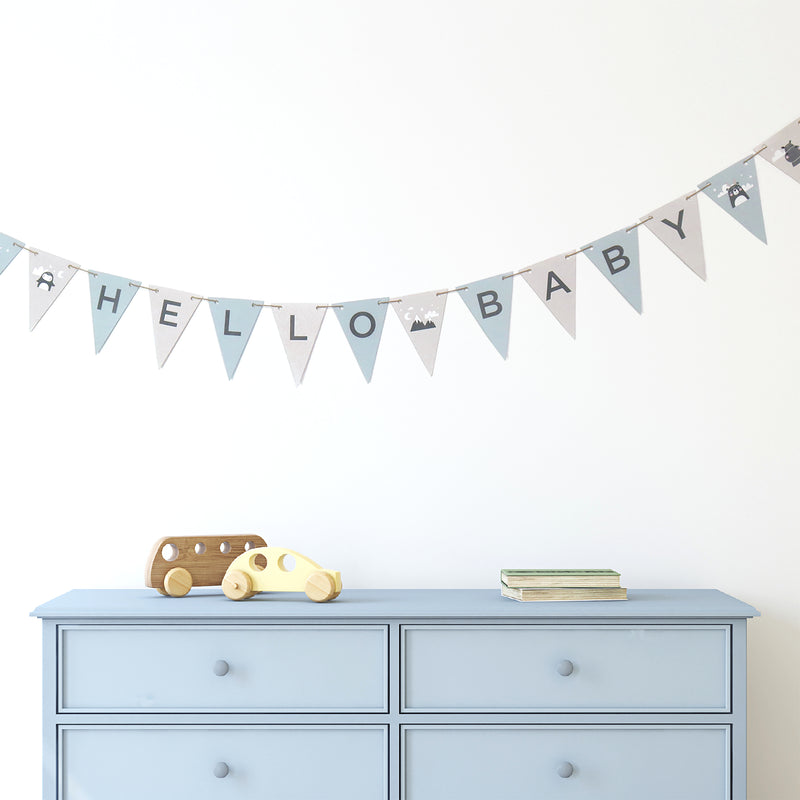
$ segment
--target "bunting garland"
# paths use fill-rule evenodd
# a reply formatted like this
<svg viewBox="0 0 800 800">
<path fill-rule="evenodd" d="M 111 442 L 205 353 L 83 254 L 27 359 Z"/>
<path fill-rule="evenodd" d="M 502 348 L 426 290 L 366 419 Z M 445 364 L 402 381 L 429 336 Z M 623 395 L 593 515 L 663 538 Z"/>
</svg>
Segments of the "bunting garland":
<svg viewBox="0 0 800 800">
<path fill-rule="evenodd" d="M 101 351 L 141 287 L 149 293 L 158 368 L 163 367 L 202 302 L 208 302 L 226 373 L 232 380 L 264 307 L 271 308 L 296 387 L 302 383 L 328 308 L 332 307 L 367 384 L 372 379 L 389 304 L 393 306 L 399 321 L 429 374 L 433 376 L 449 293 L 457 292 L 489 341 L 504 360 L 508 357 L 514 277 L 522 277 L 565 331 L 576 338 L 577 258 L 583 253 L 634 310 L 643 313 L 638 227 L 646 228 L 703 281 L 707 276 L 698 195 L 705 195 L 763 243 L 767 241 L 756 162 L 756 155 L 800 183 L 800 120 L 796 120 L 765 140 L 753 153 L 697 185 L 697 189 L 654 210 L 634 224 L 598 238 L 582 248 L 546 259 L 516 272 L 502 273 L 448 290 L 420 292 L 393 299 L 388 297 L 328 304 L 301 303 L 275 304 L 245 299 L 209 297 L 142 283 L 112 274 L 87 270 L 64 258 L 26 246 L 24 242 L 0 232 L 0 276 L 23 249 L 29 251 L 29 293 L 30 327 L 33 331 L 79 270 L 88 273 L 95 352 Z"/>
</svg>

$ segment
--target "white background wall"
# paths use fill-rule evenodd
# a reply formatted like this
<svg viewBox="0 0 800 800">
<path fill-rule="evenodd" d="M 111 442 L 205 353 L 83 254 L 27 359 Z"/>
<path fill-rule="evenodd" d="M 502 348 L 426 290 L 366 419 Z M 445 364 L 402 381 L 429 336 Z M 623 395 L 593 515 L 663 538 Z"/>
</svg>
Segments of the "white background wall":
<svg viewBox="0 0 800 800">
<path fill-rule="evenodd" d="M 620 570 L 627 587 L 716 587 L 755 605 L 764 615 L 750 626 L 750 798 L 794 800 L 800 791 L 795 763 L 800 711 L 797 564 L 798 395 L 800 186 L 758 159 L 769 247 L 765 246 L 705 198 L 700 198 L 709 280 L 703 283 L 642 228 L 644 314 L 640 318 L 586 259 L 578 262 L 578 338 L 572 341 L 521 279 L 516 279 L 509 359 L 502 361 L 455 294 L 450 297 L 435 376 L 431 380 L 390 310 L 372 384 L 366 385 L 333 314 L 326 319 L 303 386 L 295 389 L 269 310 L 262 314 L 234 381 L 227 381 L 207 308 L 201 307 L 163 370 L 156 367 L 147 294 L 141 290 L 100 356 L 94 356 L 86 274 L 78 275 L 32 334 L 28 332 L 26 254 L 0 275 L 0 362 L 4 427 L 0 480 L 5 521 L 2 620 L 8 649 L 1 661 L 4 718 L 18 733 L 1 755 L 37 796 L 40 776 L 40 637 L 32 607 L 73 587 L 138 587 L 151 543 L 160 535 L 255 532 L 341 570 L 346 587 L 496 587 L 502 566 L 607 566 Z M 87 267 L 196 293 L 282 302 L 333 302 L 446 288 L 528 265 L 628 225 L 750 152 L 760 141 L 798 116 L 796 4 L 785 2 L 363 2 L 28 2 L 2 5 L 0 61 L 4 108 L 0 230 Z"/>
</svg>

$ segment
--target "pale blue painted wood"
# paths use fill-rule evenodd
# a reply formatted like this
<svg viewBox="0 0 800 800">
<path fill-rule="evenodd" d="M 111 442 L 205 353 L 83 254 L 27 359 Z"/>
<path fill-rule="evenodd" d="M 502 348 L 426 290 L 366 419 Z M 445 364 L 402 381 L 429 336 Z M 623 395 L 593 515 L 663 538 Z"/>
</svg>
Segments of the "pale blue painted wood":
<svg viewBox="0 0 800 800">
<path fill-rule="evenodd" d="M 60 711 L 170 711 L 175 710 L 385 712 L 388 676 L 386 627 L 380 626 L 186 626 L 87 625 L 61 627 L 60 654 L 61 694 Z M 228 669 L 220 676 L 217 661 L 225 661 Z"/>
<path fill-rule="evenodd" d="M 729 800 L 730 755 L 727 726 L 636 726 L 618 727 L 594 726 L 410 726 L 403 729 L 403 800 L 441 800 L 446 797 L 461 800 L 486 800 L 491 797 L 506 800 L 552 800 L 557 797 L 572 800 Z M 573 766 L 569 777 L 561 777 L 558 770 L 566 764 Z"/>
<path fill-rule="evenodd" d="M 227 599 L 219 589 L 194 589 L 184 598 L 162 597 L 154 589 L 122 589 L 73 590 L 35 608 L 31 615 L 45 618 L 76 619 L 126 618 L 161 619 L 256 619 L 260 620 L 302 618 L 311 620 L 370 618 L 391 619 L 482 618 L 523 619 L 536 618 L 559 619 L 569 618 L 604 619 L 627 618 L 740 618 L 760 616 L 755 608 L 719 591 L 711 589 L 661 590 L 629 590 L 627 601 L 559 602 L 518 602 L 501 596 L 498 589 L 472 590 L 391 590 L 345 589 L 336 600 L 318 605 L 299 594 L 263 593 L 245 601 L 234 602 Z"/>
<path fill-rule="evenodd" d="M 689 626 L 508 626 L 449 626 L 428 625 L 403 628 L 403 683 L 404 711 L 588 711 L 657 711 L 724 712 L 730 710 L 730 626 Z M 571 671 L 560 670 L 563 660 L 571 663 Z"/>
<path fill-rule="evenodd" d="M 266 726 L 255 728 L 238 727 L 110 726 L 87 727 L 67 726 L 61 732 L 62 779 L 61 800 L 142 800 L 146 798 L 168 798 L 176 800 L 209 800 L 214 797 L 241 800 L 320 800 L 383 800 L 387 797 L 386 727 L 363 727 Z M 215 771 L 222 762 L 229 768 L 224 778 L 217 777 Z"/>
</svg>

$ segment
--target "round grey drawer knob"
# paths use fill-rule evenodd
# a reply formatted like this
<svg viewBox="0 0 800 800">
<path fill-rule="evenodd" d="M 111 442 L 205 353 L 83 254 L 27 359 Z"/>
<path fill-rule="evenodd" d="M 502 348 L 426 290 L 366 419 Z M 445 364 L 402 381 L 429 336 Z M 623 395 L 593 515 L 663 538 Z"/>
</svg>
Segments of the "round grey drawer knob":
<svg viewBox="0 0 800 800">
<path fill-rule="evenodd" d="M 565 762 L 558 766 L 557 772 L 560 777 L 564 778 L 568 778 L 573 775 L 574 769 L 573 765 L 569 762 Z"/>
<path fill-rule="evenodd" d="M 574 665 L 572 661 L 568 660 L 562 660 L 557 667 L 557 672 L 562 676 L 568 676 L 572 674 L 574 670 Z"/>
<path fill-rule="evenodd" d="M 224 762 L 218 762 L 215 766 L 213 771 L 215 776 L 218 778 L 222 778 L 226 777 L 229 773 L 229 769 L 228 765 Z"/>
<path fill-rule="evenodd" d="M 217 660 L 214 665 L 213 670 L 214 674 L 218 676 L 222 676 L 226 675 L 229 671 L 229 665 L 227 661 L 223 660 Z"/>
</svg>

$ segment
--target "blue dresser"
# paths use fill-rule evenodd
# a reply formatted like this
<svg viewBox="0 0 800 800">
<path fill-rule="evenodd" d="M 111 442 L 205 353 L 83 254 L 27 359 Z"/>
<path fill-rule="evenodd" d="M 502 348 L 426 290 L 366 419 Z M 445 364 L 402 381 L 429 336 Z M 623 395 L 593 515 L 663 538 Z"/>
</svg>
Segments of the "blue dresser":
<svg viewBox="0 0 800 800">
<path fill-rule="evenodd" d="M 501 597 L 498 590 L 346 590 L 335 601 L 316 605 L 300 595 L 262 594 L 243 602 L 231 602 L 216 589 L 196 589 L 181 599 L 143 590 L 76 590 L 41 605 L 31 613 L 43 619 L 44 800 L 141 800 L 146 797 L 188 800 L 476 800 L 500 797 L 508 800 L 746 800 L 746 620 L 759 614 L 753 607 L 715 590 L 631 590 L 627 602 L 521 603 Z"/>
</svg>

